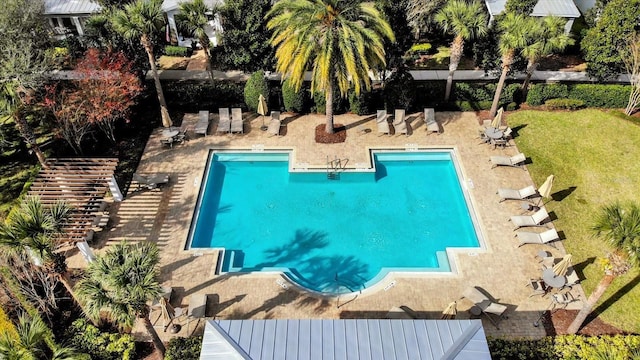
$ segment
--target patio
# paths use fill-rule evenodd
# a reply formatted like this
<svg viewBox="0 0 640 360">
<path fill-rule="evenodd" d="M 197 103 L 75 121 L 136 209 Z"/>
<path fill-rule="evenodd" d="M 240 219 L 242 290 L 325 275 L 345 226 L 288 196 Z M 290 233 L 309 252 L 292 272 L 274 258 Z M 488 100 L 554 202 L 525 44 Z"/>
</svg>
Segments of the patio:
<svg viewBox="0 0 640 360">
<path fill-rule="evenodd" d="M 498 202 L 497 188 L 520 188 L 533 184 L 528 172 L 519 169 L 502 167 L 491 169 L 490 155 L 513 155 L 518 152 L 515 146 L 494 150 L 493 146 L 478 144 L 478 120 L 474 113 L 436 113 L 436 118 L 444 132 L 439 135 L 428 135 L 420 113 L 406 115 L 412 130 L 409 135 L 377 136 L 374 116 L 339 115 L 334 122 L 347 125 L 347 141 L 340 144 L 316 144 L 313 137 L 315 125 L 325 122 L 323 115 L 307 115 L 295 117 L 284 113 L 281 137 L 270 137 L 260 129 L 261 116 L 251 116 L 245 123 L 245 134 L 216 135 L 217 114 L 212 114 L 208 137 L 193 137 L 183 145 L 163 149 L 160 140 L 162 129 L 157 129 L 149 140 L 138 170 L 144 173 L 166 172 L 171 174 L 170 185 L 158 190 L 129 193 L 124 202 L 111 204 L 111 222 L 108 228 L 97 236 L 96 243 L 92 245 L 98 255 L 109 243 L 121 241 L 156 241 L 161 251 L 161 278 L 163 285 L 174 287 L 174 295 L 170 302 L 176 307 L 187 307 L 191 296 L 195 294 L 208 294 L 210 302 L 205 315 L 222 319 L 385 318 L 389 309 L 403 305 L 413 309 L 421 318 L 438 319 L 449 302 L 461 299 L 466 288 L 479 286 L 508 307 L 506 319 L 501 321 L 499 331 L 483 316 L 485 330 L 488 336 L 539 337 L 545 335 L 544 328 L 532 326 L 551 301 L 551 296 L 528 298 L 532 290 L 525 286 L 529 279 L 541 276 L 536 256 L 539 250 L 547 250 L 557 257 L 564 255 L 562 244 L 556 241 L 557 250 L 548 246 L 528 245 L 518 248 L 509 216 L 523 213 L 519 201 Z M 325 168 L 327 157 L 349 158 L 349 164 L 368 162 L 368 148 L 384 146 L 401 148 L 455 146 L 460 156 L 461 165 L 487 246 L 487 252 L 457 253 L 458 274 L 414 276 L 397 273 L 384 279 L 370 291 L 356 297 L 322 298 L 299 291 L 290 284 L 286 290 L 280 285 L 282 276 L 261 274 L 214 275 L 218 252 L 196 253 L 184 249 L 209 148 L 238 149 L 294 149 L 294 162 Z M 460 318 L 469 317 L 466 311 L 472 304 L 464 300 L 458 302 Z M 70 267 L 86 267 L 79 254 L 69 258 Z M 580 285 L 572 289 L 575 298 L 585 299 Z M 189 334 L 184 326 L 178 336 L 190 336 L 196 322 L 192 320 Z M 167 340 L 174 335 L 159 330 L 160 337 Z M 570 303 L 568 308 L 580 308 L 581 302 Z M 197 333 L 202 333 L 203 321 L 199 321 Z M 156 321 L 160 314 L 154 311 L 151 321 Z M 186 319 L 182 318 L 177 323 L 186 325 Z"/>
</svg>

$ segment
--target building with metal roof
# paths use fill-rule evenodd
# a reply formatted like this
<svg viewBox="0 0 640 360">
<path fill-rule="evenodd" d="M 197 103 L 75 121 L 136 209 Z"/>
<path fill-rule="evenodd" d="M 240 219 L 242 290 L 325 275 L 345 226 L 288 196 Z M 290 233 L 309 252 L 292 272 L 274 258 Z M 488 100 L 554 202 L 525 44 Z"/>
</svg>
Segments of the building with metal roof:
<svg viewBox="0 0 640 360">
<path fill-rule="evenodd" d="M 539 0 L 529 16 L 539 17 L 550 16 L 556 16 L 566 18 L 567 22 L 565 26 L 565 33 L 569 33 L 575 19 L 580 17 L 581 14 L 573 0 Z M 507 0 L 484 0 L 490 15 L 489 24 L 491 24 L 496 16 L 504 11 Z"/>
<path fill-rule="evenodd" d="M 211 320 L 206 323 L 201 352 L 200 360 L 239 359 L 266 360 L 294 360 L 315 359 L 319 360 L 348 359 L 366 360 L 373 359 L 400 359 L 423 360 L 439 359 L 476 360 L 491 359 L 484 330 L 480 320 L 401 320 L 379 319 L 348 319 L 332 320 L 291 319 L 287 320 Z"/>
</svg>

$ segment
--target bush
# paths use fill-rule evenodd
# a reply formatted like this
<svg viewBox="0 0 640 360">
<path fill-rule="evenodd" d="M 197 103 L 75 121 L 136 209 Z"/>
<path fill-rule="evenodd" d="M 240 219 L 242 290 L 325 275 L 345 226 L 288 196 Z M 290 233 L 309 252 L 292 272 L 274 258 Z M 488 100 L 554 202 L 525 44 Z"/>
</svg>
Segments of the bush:
<svg viewBox="0 0 640 360">
<path fill-rule="evenodd" d="M 166 56 L 179 57 L 190 57 L 192 54 L 192 48 L 188 47 L 173 46 L 169 45 L 164 47 L 164 53 Z"/>
<path fill-rule="evenodd" d="M 552 336 L 537 340 L 515 340 L 495 338 L 488 338 L 488 344 L 492 359 L 496 360 L 527 359 L 556 359 L 554 345 Z"/>
<path fill-rule="evenodd" d="M 487 101 L 492 102 L 496 91 L 497 85 L 492 83 L 488 84 L 472 83 L 456 82 L 454 85 L 453 97 L 458 101 L 479 102 L 483 102 Z M 508 104 L 512 102 L 517 102 L 520 92 L 520 84 L 515 83 L 504 86 L 500 98 L 500 104 Z"/>
<path fill-rule="evenodd" d="M 574 99 L 582 100 L 587 107 L 610 108 L 622 108 L 626 107 L 631 89 L 630 85 L 614 85 L 592 84 L 577 84 L 570 87 L 568 97 Z"/>
<path fill-rule="evenodd" d="M 261 94 L 266 98 L 264 99 L 269 99 L 269 86 L 264 73 L 262 70 L 253 73 L 248 80 L 245 85 L 244 90 L 244 101 L 248 108 L 252 111 L 256 111 L 258 106 L 259 95 Z"/>
<path fill-rule="evenodd" d="M 123 360 L 136 359 L 135 348 L 135 342 L 133 338 L 130 334 L 125 334 L 102 332 L 97 328 L 89 323 L 84 319 L 78 319 L 73 322 L 70 328 L 66 331 L 66 336 L 72 346 L 81 352 L 89 354 L 92 359 L 103 360 Z"/>
<path fill-rule="evenodd" d="M 360 95 L 356 95 L 353 89 L 349 91 L 349 96 L 350 111 L 355 114 L 359 115 L 363 115 L 372 114 L 375 110 L 375 102 L 373 101 L 376 97 L 377 93 L 361 90 Z"/>
<path fill-rule="evenodd" d="M 243 84 L 231 82 L 216 81 L 215 83 L 205 82 L 168 82 L 162 85 L 168 107 L 173 111 L 188 113 L 197 113 L 199 110 L 208 109 L 212 110 L 221 107 L 239 107 L 244 103 L 243 98 Z"/>
<path fill-rule="evenodd" d="M 195 336 L 193 337 L 177 337 L 170 340 L 166 350 L 165 356 L 164 360 L 198 360 L 201 352 L 202 336 Z"/>
<path fill-rule="evenodd" d="M 423 53 L 428 54 L 432 49 L 432 45 L 429 43 L 422 43 L 418 44 L 414 44 L 410 49 L 410 52 L 419 53 Z"/>
<path fill-rule="evenodd" d="M 12 322 L 8 317 L 4 311 L 5 310 L 0 306 L 0 336 L 6 336 L 7 338 L 16 339 L 18 336 L 17 330 Z"/>
<path fill-rule="evenodd" d="M 303 113 L 305 108 L 306 101 L 307 95 L 306 97 L 307 92 L 304 86 L 297 92 L 295 90 L 290 84 L 289 80 L 286 80 L 282 85 L 282 96 L 285 109 L 289 112 L 298 113 Z"/>
<path fill-rule="evenodd" d="M 311 111 L 319 114 L 325 114 L 326 112 L 326 102 L 325 93 L 323 92 L 315 92 L 313 95 L 313 101 L 314 105 Z"/>
<path fill-rule="evenodd" d="M 465 101 L 456 101 L 453 107 L 449 108 L 449 110 L 456 111 L 473 111 L 486 110 L 490 110 L 492 105 L 492 101 L 479 101 L 475 102 Z M 517 109 L 517 105 L 514 101 L 501 106 L 507 111 L 512 111 Z"/>
<path fill-rule="evenodd" d="M 555 351 L 558 357 L 564 359 L 592 359 L 596 358 L 603 359 L 631 359 L 634 352 L 637 353 L 640 348 L 640 336 L 634 335 L 629 335 L 603 336 L 593 337 L 574 335 L 567 335 L 565 336 L 557 336 L 555 339 Z"/>
<path fill-rule="evenodd" d="M 415 83 L 411 74 L 405 70 L 398 70 L 391 75 L 384 89 L 385 109 L 404 109 L 410 112 L 415 103 Z"/>
<path fill-rule="evenodd" d="M 585 105 L 582 100 L 570 99 L 550 99 L 545 102 L 545 107 L 549 110 L 576 110 L 584 107 Z"/>
</svg>

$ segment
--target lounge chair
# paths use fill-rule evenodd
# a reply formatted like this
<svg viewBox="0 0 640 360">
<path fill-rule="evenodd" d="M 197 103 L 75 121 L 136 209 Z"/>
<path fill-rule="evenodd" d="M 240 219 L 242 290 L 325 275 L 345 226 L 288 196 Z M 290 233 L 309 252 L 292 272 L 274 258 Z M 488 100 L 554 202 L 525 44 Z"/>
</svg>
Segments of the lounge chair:
<svg viewBox="0 0 640 360">
<path fill-rule="evenodd" d="M 378 110 L 377 112 L 377 116 L 376 120 L 378 133 L 381 134 L 390 134 L 389 124 L 388 123 L 388 119 L 387 121 L 388 116 L 385 110 Z"/>
<path fill-rule="evenodd" d="M 550 217 L 547 212 L 543 207 L 530 216 L 516 215 L 518 216 L 511 216 L 510 221 L 514 223 L 517 226 L 515 230 L 519 229 L 520 227 L 533 226 L 543 226 L 542 222 Z"/>
<path fill-rule="evenodd" d="M 275 136 L 279 136 L 280 134 L 281 121 L 280 118 L 280 112 L 278 111 L 272 111 L 271 114 L 271 118 L 267 131 L 270 135 Z"/>
<path fill-rule="evenodd" d="M 149 176 L 136 173 L 133 173 L 133 180 L 139 184 L 139 187 L 145 187 L 149 189 L 154 189 L 169 182 L 169 175 L 164 173 L 153 174 Z"/>
<path fill-rule="evenodd" d="M 529 200 L 530 198 L 538 196 L 538 194 L 534 186 L 532 185 L 526 187 L 519 190 L 502 188 L 497 190 L 500 197 L 500 202 L 507 200 Z"/>
<path fill-rule="evenodd" d="M 548 289 L 543 280 L 539 279 L 530 279 L 526 285 L 527 286 L 532 288 L 532 293 L 528 296 L 530 297 L 538 295 L 542 295 L 542 296 L 546 295 Z"/>
<path fill-rule="evenodd" d="M 433 108 L 425 108 L 424 111 L 424 119 L 427 129 L 428 133 L 440 133 L 440 129 L 438 124 L 435 119 L 435 112 Z"/>
<path fill-rule="evenodd" d="M 96 257 L 89 245 L 86 241 L 81 241 L 76 243 L 76 245 L 83 257 L 87 263 L 90 263 L 96 260 Z"/>
<path fill-rule="evenodd" d="M 405 117 L 405 110 L 403 109 L 396 109 L 395 112 L 393 124 L 395 130 L 395 134 L 403 134 L 408 135 L 407 124 L 406 126 Z"/>
<path fill-rule="evenodd" d="M 232 112 L 231 127 L 230 132 L 233 133 L 243 133 L 243 125 L 242 110 L 239 108 L 232 108 Z"/>
<path fill-rule="evenodd" d="M 206 317 L 207 298 L 208 298 L 206 294 L 195 294 L 190 296 L 188 309 L 187 314 L 188 318 L 187 327 L 187 333 L 189 333 L 189 329 L 190 319 L 197 319 L 198 323 L 200 319 Z M 195 326 L 197 327 L 197 322 Z"/>
<path fill-rule="evenodd" d="M 231 127 L 231 122 L 229 114 L 229 109 L 227 108 L 219 108 L 219 121 L 217 129 L 217 132 L 229 132 Z"/>
<path fill-rule="evenodd" d="M 573 267 L 570 267 L 567 272 L 566 277 L 566 282 L 565 286 L 570 288 L 576 285 L 580 282 L 580 279 Z"/>
<path fill-rule="evenodd" d="M 194 129 L 194 133 L 206 136 L 208 131 L 209 123 L 209 111 L 205 110 L 199 112 L 198 119 Z"/>
<path fill-rule="evenodd" d="M 526 157 L 523 153 L 519 153 L 511 157 L 503 156 L 491 156 L 490 160 L 493 164 L 492 168 L 499 166 L 504 166 L 519 167 L 523 169 L 523 165 L 526 159 Z"/>
<path fill-rule="evenodd" d="M 499 329 L 498 324 L 493 320 L 489 314 L 493 314 L 501 318 L 506 310 L 507 310 L 507 306 L 491 301 L 488 297 L 476 288 L 472 287 L 466 290 L 463 294 L 464 297 L 474 303 L 475 308 L 479 310 L 483 315 L 484 313 L 494 326 Z"/>
<path fill-rule="evenodd" d="M 540 233 L 521 231 L 517 232 L 516 235 L 521 241 L 518 247 L 527 244 L 546 244 L 552 241 L 560 239 L 555 229 L 550 229 Z"/>
</svg>

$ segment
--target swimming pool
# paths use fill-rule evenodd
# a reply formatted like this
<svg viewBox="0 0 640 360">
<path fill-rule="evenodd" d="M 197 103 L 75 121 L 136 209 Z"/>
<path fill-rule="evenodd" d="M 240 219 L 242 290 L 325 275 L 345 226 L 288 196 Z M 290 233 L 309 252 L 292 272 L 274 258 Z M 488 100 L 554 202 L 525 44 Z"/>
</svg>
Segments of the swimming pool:
<svg viewBox="0 0 640 360">
<path fill-rule="evenodd" d="M 290 167 L 288 152 L 212 152 L 194 217 L 188 245 L 189 249 L 224 248 L 221 272 L 250 272 L 281 271 L 304 288 L 324 293 L 343 293 L 361 290 L 376 283 L 390 271 L 447 272 L 451 269 L 446 252 L 447 248 L 479 248 L 479 237 L 469 204 L 459 180 L 460 176 L 453 151 L 440 150 L 415 152 L 385 151 L 372 152 L 373 169 L 340 171 L 334 180 L 328 178 L 327 170 L 298 171 Z"/>
</svg>

